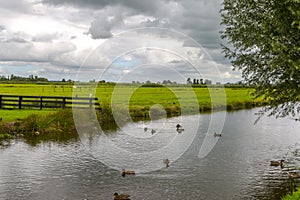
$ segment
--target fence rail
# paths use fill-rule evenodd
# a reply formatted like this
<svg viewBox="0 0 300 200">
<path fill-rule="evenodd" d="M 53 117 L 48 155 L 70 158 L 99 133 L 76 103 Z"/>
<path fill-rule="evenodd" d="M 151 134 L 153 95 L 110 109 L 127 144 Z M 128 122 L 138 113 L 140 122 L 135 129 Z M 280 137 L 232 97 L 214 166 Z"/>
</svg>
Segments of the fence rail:
<svg viewBox="0 0 300 200">
<path fill-rule="evenodd" d="M 31 108 L 43 110 L 41 109 L 46 108 L 91 108 L 100 109 L 100 105 L 97 97 L 75 97 L 53 96 L 40 96 L 8 95 L 0 95 L 0 109 L 18 109 Z"/>
</svg>

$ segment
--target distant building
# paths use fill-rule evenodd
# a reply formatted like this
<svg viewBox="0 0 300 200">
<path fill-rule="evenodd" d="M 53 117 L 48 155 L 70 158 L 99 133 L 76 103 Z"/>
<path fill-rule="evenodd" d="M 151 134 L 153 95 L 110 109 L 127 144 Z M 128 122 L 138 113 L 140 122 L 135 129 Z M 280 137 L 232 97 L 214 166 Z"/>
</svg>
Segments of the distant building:
<svg viewBox="0 0 300 200">
<path fill-rule="evenodd" d="M 212 83 L 212 81 L 207 79 L 205 81 L 206 86 L 207 85 L 211 85 Z"/>
</svg>

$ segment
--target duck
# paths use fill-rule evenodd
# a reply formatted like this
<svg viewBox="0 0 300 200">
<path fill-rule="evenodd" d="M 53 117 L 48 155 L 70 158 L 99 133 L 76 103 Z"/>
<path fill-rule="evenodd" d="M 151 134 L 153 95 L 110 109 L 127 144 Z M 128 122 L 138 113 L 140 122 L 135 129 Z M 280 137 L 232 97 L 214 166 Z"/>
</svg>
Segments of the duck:
<svg viewBox="0 0 300 200">
<path fill-rule="evenodd" d="M 182 127 L 180 124 L 177 124 L 176 127 L 177 131 L 178 130 Z"/>
<path fill-rule="evenodd" d="M 34 136 L 36 136 L 40 135 L 40 132 L 39 131 L 35 131 L 34 134 Z"/>
<path fill-rule="evenodd" d="M 282 169 L 283 167 L 284 160 L 279 160 L 281 161 L 270 161 L 270 166 L 280 166 Z"/>
<path fill-rule="evenodd" d="M 289 176 L 289 178 L 300 178 L 300 175 L 296 172 L 288 172 Z"/>
<path fill-rule="evenodd" d="M 144 132 L 147 132 L 148 128 L 146 127 L 144 127 Z"/>
<path fill-rule="evenodd" d="M 169 167 L 169 163 L 170 163 L 169 159 L 164 159 L 163 162 L 166 166 L 167 167 Z"/>
<path fill-rule="evenodd" d="M 120 174 L 124 177 L 127 175 L 135 175 L 135 171 L 132 171 L 123 169 L 122 173 Z"/>
<path fill-rule="evenodd" d="M 156 132 L 153 128 L 151 131 L 151 134 L 157 133 Z"/>
<path fill-rule="evenodd" d="M 116 191 L 114 194 L 114 200 L 130 200 L 130 195 L 126 194 L 118 194 Z"/>
<path fill-rule="evenodd" d="M 223 135 L 221 134 L 217 134 L 215 131 L 214 136 L 215 137 L 221 137 Z"/>
<path fill-rule="evenodd" d="M 184 130 L 180 124 L 177 124 L 176 126 L 176 130 L 178 133 L 182 133 L 183 130 L 184 132 Z"/>
</svg>

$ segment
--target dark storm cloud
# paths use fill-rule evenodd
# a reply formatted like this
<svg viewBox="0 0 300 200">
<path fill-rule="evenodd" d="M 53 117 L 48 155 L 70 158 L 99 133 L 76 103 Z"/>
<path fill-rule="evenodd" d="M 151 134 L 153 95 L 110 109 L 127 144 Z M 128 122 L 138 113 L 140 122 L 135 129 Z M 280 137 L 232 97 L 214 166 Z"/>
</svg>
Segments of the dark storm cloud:
<svg viewBox="0 0 300 200">
<path fill-rule="evenodd" d="M 64 5 L 73 6 L 79 8 L 84 8 L 91 9 L 97 11 L 97 14 L 95 14 L 95 19 L 91 23 L 90 27 L 87 33 L 90 34 L 93 39 L 104 39 L 109 38 L 113 36 L 112 31 L 115 27 L 120 28 L 123 24 L 123 20 L 128 17 L 141 14 L 146 16 L 150 16 L 156 18 L 153 20 L 147 20 L 135 26 L 144 26 L 148 27 L 150 26 L 167 27 L 168 8 L 166 8 L 169 1 L 163 0 L 146 1 L 134 0 L 118 1 L 114 0 L 110 1 L 102 1 L 90 0 L 86 1 L 82 0 L 74 0 L 76 1 L 66 0 L 61 1 L 55 0 L 44 0 L 43 3 L 57 6 Z"/>
<path fill-rule="evenodd" d="M 122 0 L 124 1 L 116 0 L 43 0 L 43 3 L 57 6 L 62 5 L 69 5 L 81 8 L 98 9 L 102 9 L 108 6 L 124 6 L 131 9 L 135 10 L 139 12 L 147 13 L 152 14 L 156 12 L 161 5 L 162 4 L 168 1 L 162 0 L 143 1 L 141 0 Z"/>
<path fill-rule="evenodd" d="M 210 1 L 206 0 L 189 0 L 181 1 L 159 0 L 150 1 L 132 0 L 118 1 L 120 0 L 43 0 L 44 3 L 58 6 L 61 5 L 70 5 L 76 7 L 83 8 L 81 7 L 97 10 L 105 9 L 110 11 L 109 13 L 105 12 L 98 14 L 92 22 L 88 32 L 95 39 L 112 37 L 112 30 L 122 24 L 124 18 L 129 16 L 142 14 L 143 15 L 153 17 L 153 20 L 147 19 L 136 26 L 147 27 L 151 26 L 172 28 L 183 32 L 193 38 L 204 47 L 213 49 L 221 47 L 219 44 L 221 41 L 218 34 L 220 27 L 219 23 L 220 19 L 218 11 L 219 11 L 221 1 L 219 0 Z M 109 16 L 113 17 L 113 20 L 108 18 Z"/>
<path fill-rule="evenodd" d="M 91 25 L 89 29 L 88 34 L 90 34 L 93 39 L 104 39 L 112 37 L 112 32 L 111 32 L 114 27 L 117 27 L 122 26 L 123 22 L 123 13 L 121 12 L 122 8 L 118 7 L 116 8 L 106 9 L 101 11 L 97 13 L 97 15 L 93 21 L 92 20 Z"/>
</svg>

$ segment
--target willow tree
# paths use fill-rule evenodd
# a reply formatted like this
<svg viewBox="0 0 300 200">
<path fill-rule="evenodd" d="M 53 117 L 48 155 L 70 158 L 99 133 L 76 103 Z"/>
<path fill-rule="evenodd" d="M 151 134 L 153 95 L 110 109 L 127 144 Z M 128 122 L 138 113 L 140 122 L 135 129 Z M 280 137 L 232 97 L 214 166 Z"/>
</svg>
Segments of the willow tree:
<svg viewBox="0 0 300 200">
<path fill-rule="evenodd" d="M 224 0 L 221 11 L 221 24 L 225 26 L 223 31 L 221 31 L 221 37 L 226 41 L 226 45 L 222 45 L 225 56 L 230 59 L 235 70 L 241 70 L 243 79 L 249 84 L 255 87 L 255 93 L 257 97 L 262 97 L 264 100 L 269 102 L 269 106 L 262 109 L 261 114 L 275 115 L 277 117 L 284 117 L 289 116 L 296 120 L 300 120 L 300 106 L 299 102 L 300 98 L 300 6 L 300 0 Z"/>
</svg>

